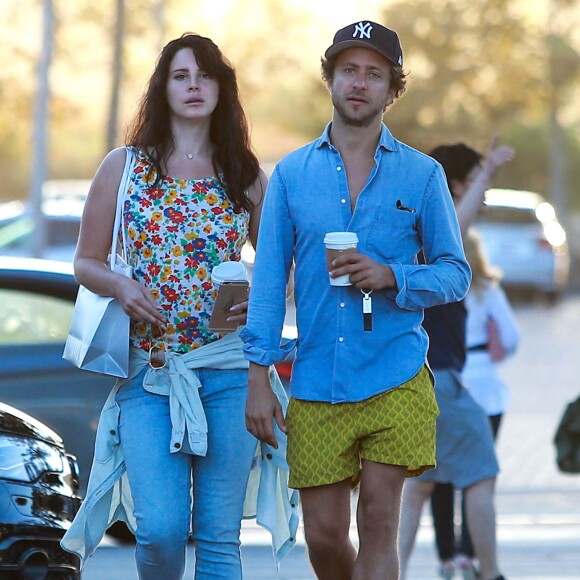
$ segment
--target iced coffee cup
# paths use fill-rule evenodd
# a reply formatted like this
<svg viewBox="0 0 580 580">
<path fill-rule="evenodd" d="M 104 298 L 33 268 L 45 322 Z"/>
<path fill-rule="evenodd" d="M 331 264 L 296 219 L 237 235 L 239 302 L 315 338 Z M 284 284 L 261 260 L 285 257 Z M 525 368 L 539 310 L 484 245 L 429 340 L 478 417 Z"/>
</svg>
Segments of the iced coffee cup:
<svg viewBox="0 0 580 580">
<path fill-rule="evenodd" d="M 234 281 L 247 280 L 247 273 L 245 267 L 241 262 L 233 261 L 227 261 L 219 264 L 212 269 L 211 278 L 215 289 L 218 290 L 223 282 L 230 282 Z"/>
<path fill-rule="evenodd" d="M 330 232 L 325 235 L 324 242 L 326 248 L 327 268 L 329 272 L 333 269 L 331 264 L 333 260 L 345 254 L 356 250 L 358 243 L 358 235 L 354 232 Z M 345 275 L 335 278 L 331 278 L 329 274 L 330 284 L 334 286 L 346 286 L 351 285 L 349 275 Z"/>
</svg>

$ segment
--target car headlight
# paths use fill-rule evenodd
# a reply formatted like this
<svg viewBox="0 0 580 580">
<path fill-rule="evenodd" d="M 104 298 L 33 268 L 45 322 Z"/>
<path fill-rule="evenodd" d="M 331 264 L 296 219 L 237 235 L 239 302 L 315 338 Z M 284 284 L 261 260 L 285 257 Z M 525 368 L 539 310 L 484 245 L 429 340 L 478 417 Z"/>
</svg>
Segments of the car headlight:
<svg viewBox="0 0 580 580">
<path fill-rule="evenodd" d="M 558 222 L 549 222 L 544 224 L 544 234 L 547 240 L 553 248 L 557 248 L 564 245 L 566 241 L 566 235 L 565 231 L 562 227 Z"/>
<path fill-rule="evenodd" d="M 63 459 L 61 453 L 56 449 L 42 441 L 12 435 L 0 434 L 0 478 L 20 482 L 34 482 L 45 472 L 63 473 Z"/>
</svg>

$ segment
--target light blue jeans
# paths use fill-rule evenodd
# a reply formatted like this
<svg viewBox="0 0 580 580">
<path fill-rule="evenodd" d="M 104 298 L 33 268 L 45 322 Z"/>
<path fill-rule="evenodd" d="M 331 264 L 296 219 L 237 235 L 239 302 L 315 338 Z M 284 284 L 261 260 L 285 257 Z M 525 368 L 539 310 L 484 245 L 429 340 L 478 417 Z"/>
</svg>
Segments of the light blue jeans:
<svg viewBox="0 0 580 580">
<path fill-rule="evenodd" d="M 200 395 L 208 423 L 208 450 L 205 458 L 182 452 L 169 453 L 171 427 L 168 397 L 149 393 L 142 387 L 144 372 L 122 386 L 116 396 L 120 411 L 120 438 L 133 499 L 137 528 L 136 562 L 140 580 L 182 580 L 185 568 L 187 542 L 192 521 L 195 555 L 195 579 L 200 580 L 211 579 L 234 580 L 242 578 L 239 538 L 244 497 L 256 441 L 246 430 L 244 413 L 247 393 L 247 371 L 203 369 L 197 371 L 202 385 Z"/>
</svg>

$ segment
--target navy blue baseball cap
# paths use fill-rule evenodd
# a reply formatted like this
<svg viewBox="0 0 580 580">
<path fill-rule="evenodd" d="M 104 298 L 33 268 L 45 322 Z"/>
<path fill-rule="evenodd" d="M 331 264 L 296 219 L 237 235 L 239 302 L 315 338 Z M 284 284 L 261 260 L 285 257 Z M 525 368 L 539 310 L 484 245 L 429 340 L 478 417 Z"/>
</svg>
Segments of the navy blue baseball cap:
<svg viewBox="0 0 580 580">
<path fill-rule="evenodd" d="M 325 53 L 327 59 L 334 56 L 343 50 L 354 47 L 360 47 L 372 49 L 385 57 L 392 63 L 397 66 L 403 66 L 403 55 L 402 50 L 398 36 L 396 32 L 382 25 L 369 21 L 360 21 L 343 28 L 336 33 L 333 40 L 333 44 L 329 47 Z"/>
</svg>

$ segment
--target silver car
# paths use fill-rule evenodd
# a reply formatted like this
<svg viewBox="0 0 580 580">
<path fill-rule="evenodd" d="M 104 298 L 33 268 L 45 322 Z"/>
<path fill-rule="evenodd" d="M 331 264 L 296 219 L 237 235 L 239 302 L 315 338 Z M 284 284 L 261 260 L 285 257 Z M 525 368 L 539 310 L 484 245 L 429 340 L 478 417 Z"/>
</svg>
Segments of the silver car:
<svg viewBox="0 0 580 580">
<path fill-rule="evenodd" d="M 566 289 L 568 283 L 570 264 L 566 232 L 558 220 L 553 206 L 537 193 L 526 191 L 506 189 L 491 189 L 486 193 L 485 204 L 477 219 L 476 228 L 482 237 L 490 262 L 503 272 L 502 283 L 506 289 L 528 290 L 543 293 L 553 300 L 561 295 Z"/>
<path fill-rule="evenodd" d="M 44 217 L 45 232 L 41 250 L 43 258 L 71 262 L 74 254 L 79 232 L 81 217 L 90 182 L 86 180 L 59 180 L 44 182 L 43 189 L 42 213 Z M 30 256 L 36 231 L 34 216 L 30 206 L 20 201 L 0 202 L 0 255 L 11 256 Z"/>
</svg>

